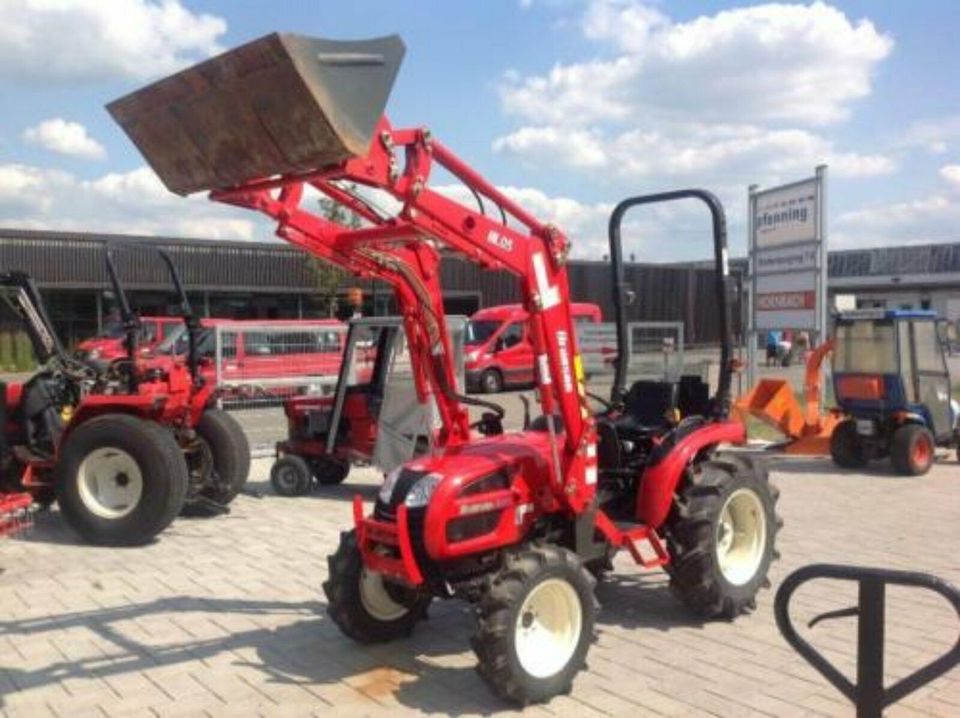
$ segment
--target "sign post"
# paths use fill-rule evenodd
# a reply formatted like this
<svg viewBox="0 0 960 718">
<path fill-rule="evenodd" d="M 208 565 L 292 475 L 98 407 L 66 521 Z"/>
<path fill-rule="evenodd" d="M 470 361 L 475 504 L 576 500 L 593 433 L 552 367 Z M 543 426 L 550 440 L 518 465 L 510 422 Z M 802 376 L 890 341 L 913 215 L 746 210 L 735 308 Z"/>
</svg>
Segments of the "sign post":
<svg viewBox="0 0 960 718">
<path fill-rule="evenodd" d="M 747 377 L 749 387 L 756 383 L 758 333 L 774 330 L 802 330 L 812 332 L 817 344 L 824 342 L 828 331 L 827 302 L 826 206 L 826 165 L 816 167 L 815 176 L 801 181 L 763 190 L 752 184 L 748 191 L 749 275 L 749 313 Z"/>
</svg>

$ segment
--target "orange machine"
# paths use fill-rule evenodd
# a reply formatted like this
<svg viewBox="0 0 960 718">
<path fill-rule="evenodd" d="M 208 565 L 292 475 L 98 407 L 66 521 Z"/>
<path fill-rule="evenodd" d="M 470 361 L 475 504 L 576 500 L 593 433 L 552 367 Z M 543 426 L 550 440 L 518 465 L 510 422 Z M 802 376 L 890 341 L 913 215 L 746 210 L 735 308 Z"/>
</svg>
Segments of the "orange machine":
<svg viewBox="0 0 960 718">
<path fill-rule="evenodd" d="M 784 448 L 786 453 L 797 455 L 830 455 L 830 437 L 840 418 L 832 411 L 825 414 L 821 412 L 821 365 L 833 348 L 833 340 L 828 340 L 814 349 L 807 361 L 805 373 L 803 406 L 797 399 L 788 381 L 784 379 L 763 379 L 736 402 L 734 409 L 744 423 L 747 416 L 753 416 L 776 428 L 787 436 L 788 442 Z"/>
</svg>

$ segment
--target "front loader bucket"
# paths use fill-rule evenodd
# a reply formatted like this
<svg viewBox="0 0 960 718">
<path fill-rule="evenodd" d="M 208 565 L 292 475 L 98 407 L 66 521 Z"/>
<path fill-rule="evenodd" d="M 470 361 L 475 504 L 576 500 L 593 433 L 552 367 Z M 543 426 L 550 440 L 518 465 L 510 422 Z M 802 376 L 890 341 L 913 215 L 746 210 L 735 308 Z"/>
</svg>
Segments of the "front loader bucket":
<svg viewBox="0 0 960 718">
<path fill-rule="evenodd" d="M 382 115 L 405 49 L 398 35 L 364 41 L 331 41 L 290 34 L 274 33 L 209 59 L 108 104 L 107 108 L 170 191 L 183 195 L 198 191 L 222 188 L 273 175 L 317 170 L 367 152 L 375 128 Z"/>
</svg>

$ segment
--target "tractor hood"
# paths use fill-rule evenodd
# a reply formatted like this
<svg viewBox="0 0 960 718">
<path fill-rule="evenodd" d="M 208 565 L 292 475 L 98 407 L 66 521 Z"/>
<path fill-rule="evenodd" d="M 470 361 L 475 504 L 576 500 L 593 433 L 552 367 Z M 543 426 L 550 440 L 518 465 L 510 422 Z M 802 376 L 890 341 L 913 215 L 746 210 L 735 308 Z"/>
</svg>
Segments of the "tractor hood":
<svg viewBox="0 0 960 718">
<path fill-rule="evenodd" d="M 110 103 L 107 108 L 170 191 L 184 196 L 197 191 L 223 188 L 274 175 L 317 170 L 366 153 L 389 96 L 405 50 L 398 35 L 363 41 L 334 41 L 289 34 L 273 33 L 186 69 Z"/>
</svg>

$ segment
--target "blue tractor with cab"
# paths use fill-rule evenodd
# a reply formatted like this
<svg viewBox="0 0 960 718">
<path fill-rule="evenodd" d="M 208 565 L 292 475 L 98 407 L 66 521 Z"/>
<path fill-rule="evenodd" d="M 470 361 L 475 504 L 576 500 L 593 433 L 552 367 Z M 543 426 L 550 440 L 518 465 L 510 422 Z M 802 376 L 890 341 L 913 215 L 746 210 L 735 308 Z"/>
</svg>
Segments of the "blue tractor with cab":
<svg viewBox="0 0 960 718">
<path fill-rule="evenodd" d="M 935 312 L 924 310 L 895 310 L 875 309 L 840 313 L 836 318 L 833 359 L 833 385 L 838 409 L 847 417 L 836 426 L 831 438 L 831 456 L 837 465 L 846 468 L 862 468 L 871 460 L 889 457 L 896 473 L 918 477 L 931 468 L 937 446 L 960 447 L 960 428 L 958 424 L 958 406 L 951 396 L 952 385 L 947 360 L 947 349 Z"/>
</svg>

